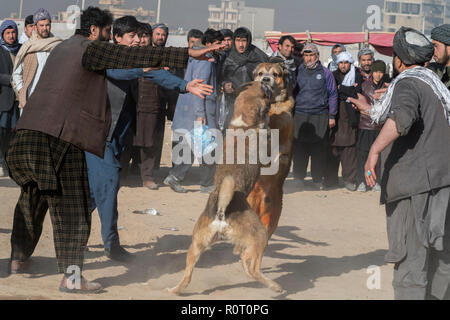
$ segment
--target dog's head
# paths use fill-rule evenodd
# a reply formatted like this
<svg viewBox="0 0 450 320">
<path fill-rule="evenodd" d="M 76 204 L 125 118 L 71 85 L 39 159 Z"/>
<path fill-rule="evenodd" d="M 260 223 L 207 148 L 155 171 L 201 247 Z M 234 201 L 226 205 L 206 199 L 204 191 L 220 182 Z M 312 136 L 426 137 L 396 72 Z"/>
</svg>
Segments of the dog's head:
<svg viewBox="0 0 450 320">
<path fill-rule="evenodd" d="M 272 92 L 276 93 L 286 88 L 287 81 L 287 77 L 289 72 L 285 65 L 281 62 L 282 63 L 262 63 L 257 66 L 254 72 L 254 80 L 263 83 L 263 84 L 272 88 Z"/>
</svg>

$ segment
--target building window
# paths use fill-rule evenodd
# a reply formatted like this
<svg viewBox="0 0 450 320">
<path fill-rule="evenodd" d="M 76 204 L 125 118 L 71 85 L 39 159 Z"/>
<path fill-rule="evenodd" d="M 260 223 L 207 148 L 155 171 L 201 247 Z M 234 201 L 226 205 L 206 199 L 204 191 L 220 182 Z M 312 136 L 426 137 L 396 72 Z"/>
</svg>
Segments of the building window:
<svg viewBox="0 0 450 320">
<path fill-rule="evenodd" d="M 388 32 L 395 32 L 398 31 L 394 28 L 390 28 L 389 27 Z"/>
<path fill-rule="evenodd" d="M 389 18 L 389 23 L 391 24 L 395 24 L 396 22 L 396 16 L 394 15 L 390 15 Z"/>
<path fill-rule="evenodd" d="M 423 11 L 424 15 L 429 16 L 442 16 L 443 12 L 444 12 L 444 8 L 442 5 L 428 4 L 423 4 Z"/>
<path fill-rule="evenodd" d="M 387 1 L 386 4 L 386 12 L 393 13 L 399 13 L 400 11 L 400 4 L 399 2 Z"/>
<path fill-rule="evenodd" d="M 418 15 L 420 12 L 420 4 L 406 3 L 402 3 L 401 6 L 401 13 L 404 14 L 411 14 Z"/>
</svg>

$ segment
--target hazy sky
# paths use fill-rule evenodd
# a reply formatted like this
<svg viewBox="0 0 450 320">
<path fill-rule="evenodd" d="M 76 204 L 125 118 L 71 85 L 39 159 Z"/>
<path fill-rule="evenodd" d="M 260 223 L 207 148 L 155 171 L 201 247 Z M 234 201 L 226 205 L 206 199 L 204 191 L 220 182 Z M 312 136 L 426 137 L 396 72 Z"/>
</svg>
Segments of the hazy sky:
<svg viewBox="0 0 450 320">
<path fill-rule="evenodd" d="M 368 16 L 366 10 L 369 5 L 376 5 L 383 6 L 384 0 L 261 0 L 246 0 L 246 6 L 275 8 L 275 31 L 298 32 L 308 30 L 313 31 L 360 31 Z M 161 0 L 161 21 L 167 23 L 172 29 L 182 25 L 185 29 L 196 27 L 202 29 L 207 29 L 208 9 L 209 4 L 220 4 L 220 0 Z M 41 7 L 47 8 L 53 14 L 65 10 L 70 4 L 81 4 L 81 0 L 24 0 L 23 16 L 29 15 Z M 0 0 L 0 19 L 10 15 L 10 12 L 19 12 L 19 0 Z M 132 7 L 142 6 L 146 9 L 156 10 L 157 0 L 127 0 L 127 6 Z M 98 1 L 86 0 L 86 5 L 94 4 Z"/>
</svg>

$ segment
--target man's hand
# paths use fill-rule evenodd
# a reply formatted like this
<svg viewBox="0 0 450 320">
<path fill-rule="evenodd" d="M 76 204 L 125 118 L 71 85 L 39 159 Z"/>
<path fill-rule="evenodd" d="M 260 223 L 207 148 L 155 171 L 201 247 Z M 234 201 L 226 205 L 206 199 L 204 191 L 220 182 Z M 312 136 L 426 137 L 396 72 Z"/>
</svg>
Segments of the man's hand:
<svg viewBox="0 0 450 320">
<path fill-rule="evenodd" d="M 146 73 L 152 71 L 160 70 L 162 68 L 154 68 L 151 67 L 147 68 L 143 68 L 143 72 Z"/>
<path fill-rule="evenodd" d="M 374 91 L 373 97 L 375 100 L 379 100 L 386 92 L 387 91 L 387 87 L 385 88 L 379 89 Z"/>
<path fill-rule="evenodd" d="M 148 68 L 143 68 L 143 72 L 146 73 L 151 71 L 155 71 L 163 69 L 167 71 L 171 70 L 170 69 L 169 67 L 156 67 L 154 68 L 150 67 Z"/>
<path fill-rule="evenodd" d="M 216 60 L 213 58 L 206 55 L 210 52 L 211 52 L 223 49 L 226 47 L 226 44 L 219 44 L 217 45 L 213 45 L 209 47 L 200 49 L 189 49 L 189 56 L 190 56 L 198 60 L 205 60 L 210 62 L 214 62 Z"/>
<path fill-rule="evenodd" d="M 348 101 L 354 105 L 359 111 L 368 113 L 370 111 L 371 107 L 366 98 L 366 97 L 359 93 L 358 94 L 358 99 L 357 99 L 350 97 L 349 96 Z"/>
<path fill-rule="evenodd" d="M 210 85 L 204 84 L 203 85 L 204 80 L 198 79 L 194 79 L 188 83 L 186 87 L 186 91 L 203 99 L 204 99 L 206 95 L 211 95 L 214 91 L 214 87 Z"/>
<path fill-rule="evenodd" d="M 228 94 L 232 94 L 234 90 L 233 91 L 232 83 L 230 82 L 226 83 L 224 85 L 224 91 Z"/>
<path fill-rule="evenodd" d="M 329 128 L 331 129 L 335 127 L 336 123 L 335 119 L 329 119 Z"/>
<path fill-rule="evenodd" d="M 369 154 L 368 158 L 365 165 L 365 174 L 366 184 L 370 187 L 374 187 L 376 183 L 377 175 L 376 169 L 379 158 L 379 154 L 371 151 Z"/>
</svg>

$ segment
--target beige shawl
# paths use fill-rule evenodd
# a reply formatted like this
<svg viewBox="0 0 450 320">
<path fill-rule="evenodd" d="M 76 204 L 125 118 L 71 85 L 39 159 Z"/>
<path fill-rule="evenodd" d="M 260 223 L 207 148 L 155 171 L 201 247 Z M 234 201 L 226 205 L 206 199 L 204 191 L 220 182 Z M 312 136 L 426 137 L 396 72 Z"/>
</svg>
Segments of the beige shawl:
<svg viewBox="0 0 450 320">
<path fill-rule="evenodd" d="M 14 63 L 14 72 L 19 67 L 21 63 L 24 63 L 23 74 L 23 78 L 24 86 L 18 91 L 13 80 L 11 82 L 19 101 L 19 108 L 23 108 L 25 106 L 27 99 L 27 91 L 34 78 L 38 65 L 36 53 L 39 52 L 51 52 L 62 40 L 56 37 L 51 32 L 48 38 L 44 39 L 38 39 L 36 31 L 33 31 L 31 38 L 23 44 L 16 57 Z"/>
</svg>

